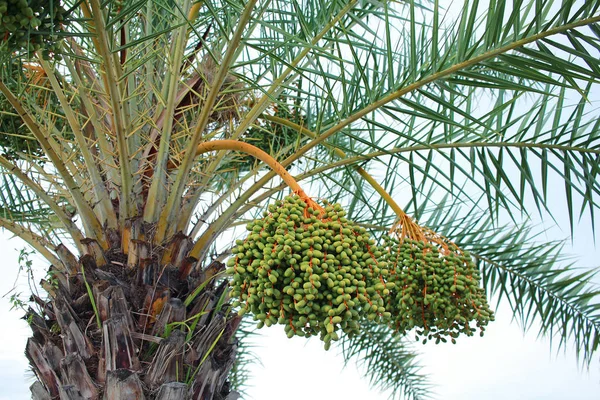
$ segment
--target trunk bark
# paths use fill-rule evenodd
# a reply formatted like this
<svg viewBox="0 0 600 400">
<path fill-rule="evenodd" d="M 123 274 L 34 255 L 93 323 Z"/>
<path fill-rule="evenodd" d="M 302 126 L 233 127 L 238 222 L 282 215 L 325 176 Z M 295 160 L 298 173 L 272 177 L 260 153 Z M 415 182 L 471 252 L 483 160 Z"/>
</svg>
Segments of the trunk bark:
<svg viewBox="0 0 600 400">
<path fill-rule="evenodd" d="M 27 344 L 26 354 L 38 379 L 31 387 L 32 399 L 37 400 L 66 399 L 79 400 L 128 400 L 145 399 L 168 400 L 236 400 L 240 395 L 229 390 L 227 378 L 235 360 L 236 346 L 235 333 L 241 318 L 230 312 L 227 294 L 227 282 L 219 282 L 212 278 L 225 266 L 215 261 L 206 270 L 190 273 L 189 261 L 183 256 L 191 241 L 186 237 L 179 237 L 168 249 L 168 254 L 153 254 L 147 243 L 136 239 L 139 235 L 131 235 L 125 254 L 120 248 L 103 253 L 95 241 L 85 241 L 86 253 L 78 260 L 64 245 L 56 248 L 63 265 L 51 267 L 52 280 L 42 282 L 49 295 L 47 302 L 36 297 L 38 311 L 30 310 L 28 315 L 33 333 Z"/>
</svg>

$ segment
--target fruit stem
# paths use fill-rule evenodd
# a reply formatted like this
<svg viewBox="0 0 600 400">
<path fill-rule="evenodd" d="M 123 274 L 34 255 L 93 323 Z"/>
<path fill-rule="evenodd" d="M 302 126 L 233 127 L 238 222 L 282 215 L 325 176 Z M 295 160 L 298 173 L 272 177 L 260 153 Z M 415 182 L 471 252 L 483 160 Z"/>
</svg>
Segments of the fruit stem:
<svg viewBox="0 0 600 400">
<path fill-rule="evenodd" d="M 367 172 L 361 167 L 357 167 L 356 170 L 380 195 L 392 209 L 400 219 L 407 216 L 406 214 L 381 185 Z"/>
<path fill-rule="evenodd" d="M 196 156 L 208 152 L 222 150 L 229 150 L 242 152 L 250 155 L 266 163 L 274 172 L 278 174 L 289 187 L 296 194 L 312 208 L 319 207 L 316 209 L 321 209 L 303 190 L 296 181 L 286 170 L 283 166 L 267 153 L 253 145 L 236 140 L 225 139 L 223 140 L 215 140 L 202 143 L 197 146 L 196 151 Z"/>
<path fill-rule="evenodd" d="M 422 231 L 422 228 L 407 215 L 380 184 L 367 172 L 362 167 L 357 167 L 356 170 L 378 193 L 396 214 L 398 219 L 391 229 L 389 233 L 396 233 L 401 238 L 407 237 L 414 240 L 425 240 L 425 236 Z"/>
</svg>

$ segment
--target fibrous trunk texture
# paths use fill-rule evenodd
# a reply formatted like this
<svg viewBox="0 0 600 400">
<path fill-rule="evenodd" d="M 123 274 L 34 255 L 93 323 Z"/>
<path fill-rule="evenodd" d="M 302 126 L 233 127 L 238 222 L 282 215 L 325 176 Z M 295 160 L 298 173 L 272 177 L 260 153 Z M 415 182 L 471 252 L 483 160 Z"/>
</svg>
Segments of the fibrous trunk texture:
<svg viewBox="0 0 600 400">
<path fill-rule="evenodd" d="M 227 293 L 227 283 L 214 278 L 224 265 L 215 261 L 205 271 L 194 271 L 186 264 L 178 245 L 168 253 L 158 251 L 155 255 L 147 242 L 133 239 L 127 245 L 127 255 L 119 249 L 105 252 L 93 241 L 87 240 L 84 244 L 89 251 L 78 259 L 64 246 L 55 249 L 63 264 L 50 267 L 50 278 L 41 282 L 49 295 L 48 300 L 34 299 L 38 306 L 37 310 L 30 309 L 27 316 L 34 334 L 27 342 L 26 354 L 38 379 L 31 387 L 32 399 L 37 400 L 57 399 L 112 400 L 130 400 L 143 399 L 172 400 L 187 399 L 202 400 L 237 399 L 239 394 L 230 391 L 227 378 L 235 359 L 236 345 L 235 333 L 241 319 L 235 314 L 230 314 Z M 188 242 L 188 238 L 177 238 L 179 244 Z"/>
</svg>

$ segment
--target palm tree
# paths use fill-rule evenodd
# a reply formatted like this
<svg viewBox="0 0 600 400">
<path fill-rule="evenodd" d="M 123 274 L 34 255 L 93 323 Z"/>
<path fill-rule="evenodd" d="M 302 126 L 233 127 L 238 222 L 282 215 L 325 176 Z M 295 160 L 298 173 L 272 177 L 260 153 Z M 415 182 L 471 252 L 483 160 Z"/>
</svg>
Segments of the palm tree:
<svg viewBox="0 0 600 400">
<path fill-rule="evenodd" d="M 313 197 L 341 203 L 356 226 L 378 238 L 399 220 L 400 235 L 471 252 L 487 292 L 508 303 L 524 327 L 537 320 L 542 335 L 557 336 L 560 346 L 573 343 L 584 365 L 590 362 L 600 342 L 600 318 L 597 293 L 589 282 L 593 273 L 563 264 L 562 243 L 542 241 L 533 220 L 567 212 L 572 226 L 583 213 L 595 221 L 599 188 L 600 125 L 594 96 L 600 77 L 600 1 L 491 1 L 485 8 L 476 1 L 444 6 L 440 1 L 303 0 L 107 1 L 12 1 L 0 2 L 2 45 L 2 119 L 3 171 L 1 227 L 22 238 L 51 264 L 47 278 L 41 282 L 49 297 L 35 297 L 26 315 L 33 331 L 25 352 L 38 379 L 31 387 L 33 399 L 134 399 L 234 399 L 244 380 L 248 360 L 244 342 L 249 322 L 229 301 L 229 281 L 224 266 L 245 223 L 261 216 L 268 202 L 283 197 L 300 182 Z M 339 345 L 345 357 L 365 363 L 373 383 L 413 399 L 427 397 L 428 387 L 401 332 L 377 319 L 361 319 L 355 335 L 341 335 Z M 554 187 L 561 187 L 567 206 L 553 206 Z"/>
</svg>

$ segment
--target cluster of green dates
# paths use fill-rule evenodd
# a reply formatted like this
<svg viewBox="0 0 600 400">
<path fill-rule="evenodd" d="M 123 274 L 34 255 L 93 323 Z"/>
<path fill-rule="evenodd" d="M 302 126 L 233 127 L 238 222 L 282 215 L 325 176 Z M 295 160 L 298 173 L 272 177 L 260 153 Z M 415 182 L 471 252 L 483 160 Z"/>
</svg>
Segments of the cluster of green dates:
<svg viewBox="0 0 600 400">
<path fill-rule="evenodd" d="M 231 295 L 234 307 L 239 307 L 239 314 L 251 313 L 260 327 L 282 324 L 288 337 L 299 336 L 304 337 L 319 336 L 328 350 L 332 341 L 339 340 L 340 331 L 351 336 L 359 332 L 361 322 L 367 320 L 388 325 L 398 332 L 404 334 L 415 327 L 418 335 L 445 341 L 444 335 L 453 339 L 460 333 L 473 334 L 469 324 L 473 319 L 481 329 L 494 317 L 487 304 L 483 290 L 478 287 L 479 275 L 468 254 L 456 251 L 441 255 L 435 246 L 407 240 L 400 241 L 386 235 L 383 246 L 378 246 L 365 229 L 348 220 L 339 204 L 325 206 L 324 210 L 313 208 L 295 194 L 270 205 L 262 218 L 247 224 L 248 236 L 243 240 L 237 240 L 227 264 L 227 271 L 231 276 Z"/>
<path fill-rule="evenodd" d="M 379 254 L 373 253 L 374 243 L 364 228 L 355 225 L 345 218 L 345 213 L 339 205 L 327 205 L 324 210 L 313 209 L 297 196 L 289 196 L 270 206 L 263 219 L 252 221 L 246 228 L 251 232 L 246 239 L 238 242 L 228 263 L 228 271 L 232 276 L 232 298 L 237 299 L 233 306 L 240 306 L 240 315 L 250 311 L 259 322 L 259 327 L 283 324 L 288 337 L 319 335 L 328 350 L 332 340 L 340 339 L 338 330 L 350 335 L 358 332 L 360 321 L 364 316 L 372 320 L 391 317 L 384 307 L 384 299 L 390 292 L 379 276 L 388 272 L 383 270 L 384 263 L 376 261 Z"/>
<path fill-rule="evenodd" d="M 387 299 L 386 307 L 392 315 L 391 326 L 402 335 L 415 328 L 418 341 L 422 335 L 424 343 L 435 338 L 436 343 L 446 342 L 448 337 L 454 343 L 460 333 L 472 336 L 475 329 L 469 324 L 474 321 L 482 336 L 488 322 L 495 318 L 487 302 L 484 290 L 479 285 L 480 279 L 479 272 L 468 252 L 462 251 L 452 244 L 448 244 L 442 253 L 437 245 L 408 239 L 400 240 L 396 237 L 387 236 L 383 238 L 385 251 L 384 258 L 392 273 L 388 281 L 394 282 L 395 288 Z"/>
<path fill-rule="evenodd" d="M 120 13 L 124 5 L 124 0 L 114 0 L 111 2 L 110 9 L 110 16 L 114 18 L 115 17 Z"/>
<path fill-rule="evenodd" d="M 60 59 L 59 50 L 60 44 L 59 35 L 67 21 L 67 12 L 61 5 L 60 0 L 0 0 L 0 49 L 11 53 L 15 51 L 23 51 L 29 54 L 41 49 L 43 58 L 49 59 L 52 53 L 56 58 Z"/>
</svg>

